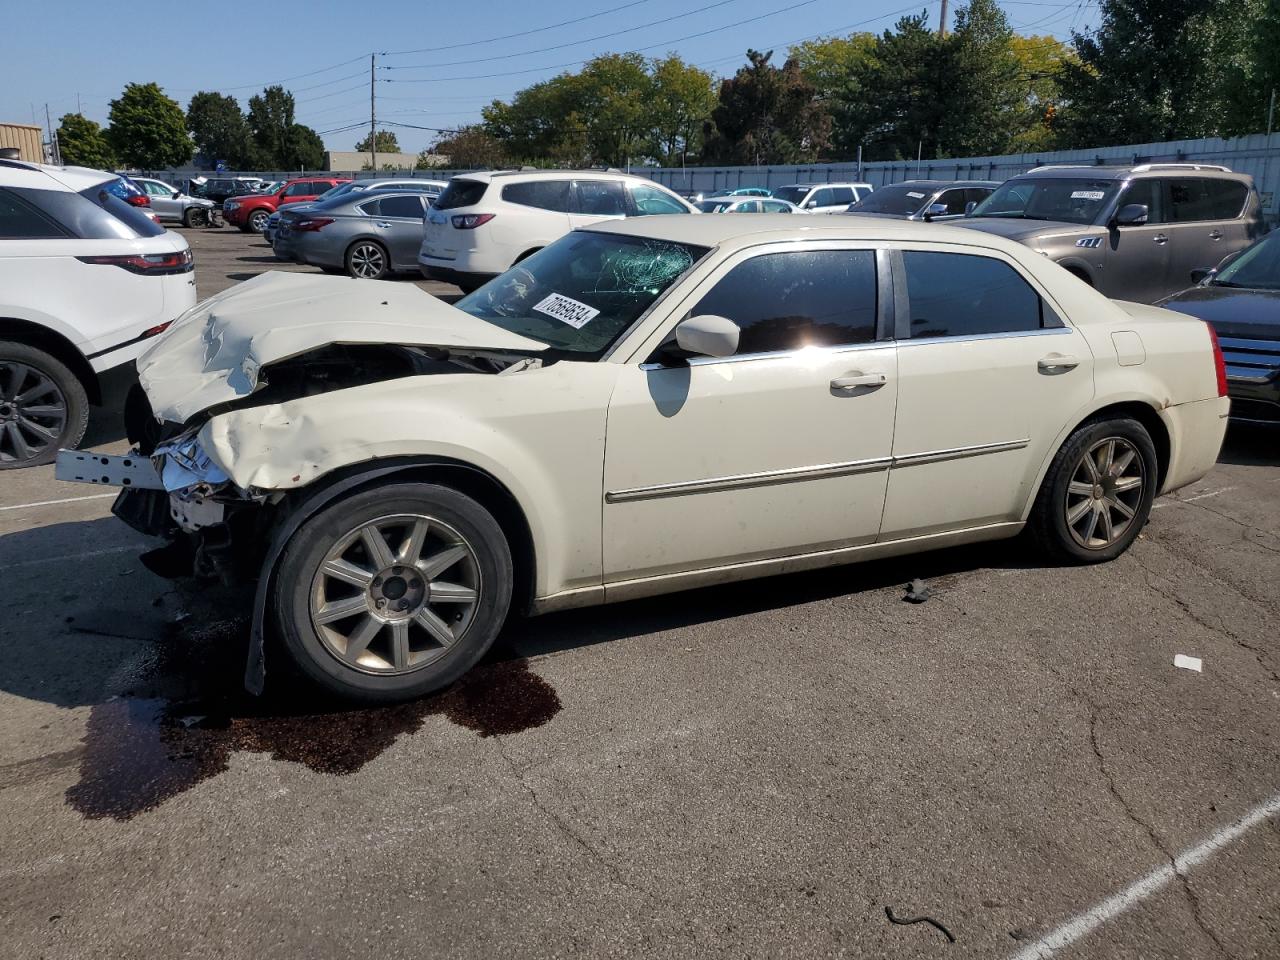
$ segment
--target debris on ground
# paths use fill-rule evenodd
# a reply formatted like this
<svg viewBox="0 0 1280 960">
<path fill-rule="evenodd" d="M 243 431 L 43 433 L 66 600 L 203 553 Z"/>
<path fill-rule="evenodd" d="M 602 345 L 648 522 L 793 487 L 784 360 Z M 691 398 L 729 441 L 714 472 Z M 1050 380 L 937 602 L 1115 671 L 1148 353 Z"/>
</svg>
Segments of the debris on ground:
<svg viewBox="0 0 1280 960">
<path fill-rule="evenodd" d="M 932 926 L 944 935 L 950 943 L 956 943 L 956 937 L 940 922 L 928 916 L 910 917 L 904 917 L 900 918 L 895 916 L 890 906 L 886 904 L 885 909 L 886 915 L 890 922 L 897 925 L 912 925 L 920 923 L 926 923 Z"/>
<path fill-rule="evenodd" d="M 920 579 L 914 579 L 908 584 L 904 588 L 906 592 L 903 598 L 904 601 L 918 604 L 923 603 L 929 599 L 931 595 L 931 589 Z"/>
<path fill-rule="evenodd" d="M 1201 658 L 1180 654 L 1176 654 L 1174 660 L 1174 667 L 1190 670 L 1196 672 L 1202 672 L 1202 662 Z"/>
</svg>

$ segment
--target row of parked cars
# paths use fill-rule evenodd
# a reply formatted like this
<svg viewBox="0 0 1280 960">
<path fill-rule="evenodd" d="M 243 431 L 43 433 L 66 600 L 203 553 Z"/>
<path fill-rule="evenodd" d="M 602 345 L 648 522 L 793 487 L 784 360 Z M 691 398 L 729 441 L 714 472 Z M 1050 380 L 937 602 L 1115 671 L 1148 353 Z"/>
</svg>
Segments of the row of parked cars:
<svg viewBox="0 0 1280 960">
<path fill-rule="evenodd" d="M 319 175 L 278 183 L 213 177 L 177 188 L 158 180 L 4 160 L 0 170 L 0 468 L 47 462 L 60 447 L 79 443 L 91 404 L 102 399 L 101 375 L 129 365 L 146 344 L 195 301 L 192 255 L 181 235 L 164 231 L 162 222 L 192 224 L 216 209 L 243 230 L 261 230 L 278 256 L 369 279 L 415 270 L 473 291 L 576 229 L 652 215 L 696 213 L 700 205 L 737 213 L 737 203 L 787 202 L 789 212 L 848 212 L 882 219 L 952 221 L 962 227 L 1013 239 L 1045 256 L 1107 296 L 1166 305 L 1211 320 L 1225 339 L 1237 417 L 1280 423 L 1280 246 L 1262 234 L 1258 197 L 1248 177 L 1217 167 L 1189 164 L 1039 168 L 1003 183 L 911 181 L 873 189 L 867 184 L 799 184 L 771 191 L 752 187 L 700 200 L 683 197 L 647 179 L 609 171 L 500 171 L 462 175 L 446 183 L 431 180 L 347 179 Z M 758 230 L 785 230 L 784 221 L 764 219 Z"/>
</svg>

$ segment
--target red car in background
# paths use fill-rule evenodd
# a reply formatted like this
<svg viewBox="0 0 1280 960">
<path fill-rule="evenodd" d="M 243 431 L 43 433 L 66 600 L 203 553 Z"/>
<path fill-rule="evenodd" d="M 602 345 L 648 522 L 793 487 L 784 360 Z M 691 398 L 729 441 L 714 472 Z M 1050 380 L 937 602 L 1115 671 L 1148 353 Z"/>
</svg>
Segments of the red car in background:
<svg viewBox="0 0 1280 960">
<path fill-rule="evenodd" d="M 223 205 L 223 215 L 226 222 L 237 226 L 244 232 L 261 232 L 269 216 L 283 203 L 310 202 L 334 186 L 347 182 L 351 178 L 314 176 L 290 179 L 275 193 L 247 194 L 227 199 Z"/>
</svg>

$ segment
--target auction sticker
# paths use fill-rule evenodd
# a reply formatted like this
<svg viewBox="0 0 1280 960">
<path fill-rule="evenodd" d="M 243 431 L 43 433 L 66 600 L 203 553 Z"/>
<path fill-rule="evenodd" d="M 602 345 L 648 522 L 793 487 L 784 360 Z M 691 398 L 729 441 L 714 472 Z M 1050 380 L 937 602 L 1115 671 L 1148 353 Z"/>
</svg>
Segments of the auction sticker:
<svg viewBox="0 0 1280 960">
<path fill-rule="evenodd" d="M 1078 190 L 1071 193 L 1071 199 L 1080 199 L 1096 201 L 1103 199 L 1106 191 L 1098 190 Z"/>
<path fill-rule="evenodd" d="M 916 192 L 908 191 L 907 196 L 912 198 L 919 199 L 924 198 L 925 194 L 920 192 Z"/>
<path fill-rule="evenodd" d="M 533 309 L 552 317 L 573 327 L 579 329 L 599 314 L 599 310 L 588 305 L 559 294 L 553 293 L 534 306 Z"/>
</svg>

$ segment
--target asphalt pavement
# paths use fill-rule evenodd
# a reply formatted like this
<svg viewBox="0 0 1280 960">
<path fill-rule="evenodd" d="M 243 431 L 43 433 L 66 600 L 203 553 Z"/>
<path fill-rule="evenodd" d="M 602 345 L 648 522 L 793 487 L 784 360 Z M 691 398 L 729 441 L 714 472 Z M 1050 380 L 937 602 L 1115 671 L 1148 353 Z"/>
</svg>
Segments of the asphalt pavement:
<svg viewBox="0 0 1280 960">
<path fill-rule="evenodd" d="M 0 475 L 0 957 L 869 957 L 1272 958 L 1280 956 L 1280 599 L 1280 433 L 1233 428 L 1217 468 L 1201 482 L 1157 502 L 1150 526 L 1126 556 L 1098 568 L 1050 568 L 1013 542 L 723 587 L 513 623 L 473 677 L 428 702 L 375 710 L 327 711 L 280 688 L 261 701 L 241 694 L 246 609 L 236 595 L 174 587 L 138 564 L 148 542 L 111 517 L 104 490 L 54 482 L 51 467 Z M 201 297 L 274 265 L 260 239 L 211 230 L 191 232 Z M 101 451 L 124 452 L 118 418 L 97 416 L 89 439 Z M 932 589 L 927 603 L 905 603 L 903 585 L 919 577 Z M 1178 654 L 1200 658 L 1200 672 L 1173 666 Z"/>
</svg>

